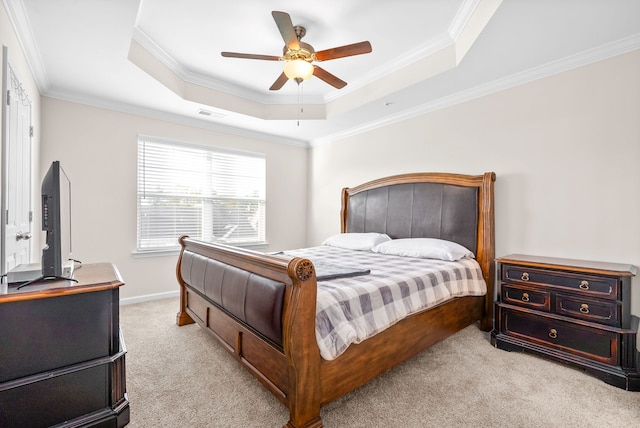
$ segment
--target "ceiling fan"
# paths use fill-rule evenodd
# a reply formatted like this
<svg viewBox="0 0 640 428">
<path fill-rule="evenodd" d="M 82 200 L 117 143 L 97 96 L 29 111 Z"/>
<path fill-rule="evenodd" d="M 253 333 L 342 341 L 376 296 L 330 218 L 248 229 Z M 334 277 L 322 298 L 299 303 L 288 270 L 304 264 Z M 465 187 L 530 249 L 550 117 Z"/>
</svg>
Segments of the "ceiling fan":
<svg viewBox="0 0 640 428">
<path fill-rule="evenodd" d="M 366 41 L 320 51 L 316 52 L 311 45 L 299 40 L 306 35 L 306 29 L 301 26 L 294 26 L 288 13 L 277 11 L 272 11 L 272 15 L 284 40 L 283 56 L 277 56 L 228 52 L 220 52 L 223 57 L 278 61 L 285 61 L 284 70 L 269 89 L 278 91 L 290 79 L 295 80 L 298 84 L 313 75 L 338 89 L 343 88 L 347 83 L 312 62 L 317 61 L 323 61 L 373 52 L 370 42 Z"/>
</svg>

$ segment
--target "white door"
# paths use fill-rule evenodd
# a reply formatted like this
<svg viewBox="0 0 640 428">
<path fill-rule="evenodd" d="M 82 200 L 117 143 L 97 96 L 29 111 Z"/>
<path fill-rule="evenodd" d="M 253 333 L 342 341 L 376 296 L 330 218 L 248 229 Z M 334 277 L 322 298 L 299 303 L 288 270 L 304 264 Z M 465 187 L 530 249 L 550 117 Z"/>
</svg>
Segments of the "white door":
<svg viewBox="0 0 640 428">
<path fill-rule="evenodd" d="M 20 264 L 30 263 L 32 227 L 31 188 L 31 100 L 7 60 L 7 49 L 3 46 L 3 65 L 4 75 L 2 105 L 3 103 L 2 170 L 3 175 L 2 208 L 2 270 L 3 274 Z"/>
</svg>

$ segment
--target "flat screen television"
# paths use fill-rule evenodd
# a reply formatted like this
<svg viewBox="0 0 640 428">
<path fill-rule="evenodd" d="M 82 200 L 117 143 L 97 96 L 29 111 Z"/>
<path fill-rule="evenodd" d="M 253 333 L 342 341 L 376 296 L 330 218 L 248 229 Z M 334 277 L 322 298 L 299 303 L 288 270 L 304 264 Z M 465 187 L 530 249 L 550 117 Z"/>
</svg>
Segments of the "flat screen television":
<svg viewBox="0 0 640 428">
<path fill-rule="evenodd" d="M 42 230 L 46 232 L 46 244 L 42 251 L 42 279 L 70 279 L 73 274 L 74 262 L 71 256 L 72 252 L 71 227 L 71 181 L 61 166 L 59 161 L 53 161 L 42 182 L 41 192 L 42 204 Z"/>
</svg>

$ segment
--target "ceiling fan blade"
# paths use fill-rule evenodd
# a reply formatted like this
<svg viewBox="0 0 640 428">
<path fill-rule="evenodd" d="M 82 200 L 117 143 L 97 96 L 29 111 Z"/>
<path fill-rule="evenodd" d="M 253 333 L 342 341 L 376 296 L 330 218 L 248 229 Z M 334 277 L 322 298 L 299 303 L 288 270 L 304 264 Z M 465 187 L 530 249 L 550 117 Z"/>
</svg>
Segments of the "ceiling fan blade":
<svg viewBox="0 0 640 428">
<path fill-rule="evenodd" d="M 299 42 L 293 25 L 289 14 L 285 12 L 276 11 L 272 11 L 272 15 L 284 41 L 286 46 L 290 49 L 296 50 L 300 49 Z"/>
<path fill-rule="evenodd" d="M 319 67 L 314 65 L 314 70 L 313 75 L 338 89 L 341 89 L 348 84 L 334 75 Z"/>
<path fill-rule="evenodd" d="M 281 89 L 288 80 L 289 80 L 285 73 L 283 72 L 276 80 L 269 89 L 270 90 L 277 90 Z"/>
<path fill-rule="evenodd" d="M 363 54 L 372 52 L 372 48 L 369 40 L 361 42 L 316 52 L 316 56 L 317 60 L 322 61 L 345 57 Z"/>
<path fill-rule="evenodd" d="M 277 61 L 281 59 L 280 57 L 276 56 L 267 55 L 249 54 L 245 53 L 227 52 L 220 52 L 223 57 L 241 58 L 245 59 L 268 60 Z"/>
</svg>

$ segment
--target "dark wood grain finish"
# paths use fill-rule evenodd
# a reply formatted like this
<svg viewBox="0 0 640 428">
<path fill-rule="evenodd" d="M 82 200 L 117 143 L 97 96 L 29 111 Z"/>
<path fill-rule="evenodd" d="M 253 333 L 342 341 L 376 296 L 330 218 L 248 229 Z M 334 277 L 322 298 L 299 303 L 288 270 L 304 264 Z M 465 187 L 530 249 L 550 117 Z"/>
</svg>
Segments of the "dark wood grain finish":
<svg viewBox="0 0 640 428">
<path fill-rule="evenodd" d="M 500 257 L 497 261 L 504 263 L 515 262 L 521 266 L 528 266 L 562 270 L 564 271 L 589 273 L 618 276 L 626 276 L 631 277 L 637 275 L 638 269 L 636 266 L 629 264 L 564 258 L 517 254 Z"/>
<path fill-rule="evenodd" d="M 557 269 L 544 268 L 540 268 L 515 264 L 503 263 L 502 280 L 509 283 L 526 284 L 539 284 L 549 289 L 564 290 L 568 292 L 577 292 L 581 295 L 614 300 L 618 299 L 618 281 L 616 276 L 594 275 L 589 273 L 574 271 L 565 271 Z"/>
<path fill-rule="evenodd" d="M 536 289 L 537 288 L 503 284 L 501 288 L 501 297 L 503 302 L 519 306 L 528 307 L 547 312 L 551 310 L 551 294 L 547 291 Z"/>
<path fill-rule="evenodd" d="M 68 280 L 46 281 L 41 281 L 20 289 L 16 287 L 9 287 L 5 293 L 0 293 L 0 304 L 21 301 L 48 298 L 114 289 L 123 286 L 124 283 L 116 266 L 110 263 L 95 263 L 82 266 L 74 271 L 74 278 L 77 282 Z"/>
<path fill-rule="evenodd" d="M 17 427 L 68 426 L 83 427 L 87 426 L 121 427 L 129 423 L 129 404 L 127 396 L 124 340 L 119 328 L 119 288 L 124 284 L 116 267 L 109 263 L 86 264 L 74 272 L 75 282 L 63 280 L 39 282 L 20 289 L 9 287 L 0 297 L 0 426 Z"/>
<path fill-rule="evenodd" d="M 618 387 L 630 390 L 640 390 L 639 353 L 636 347 L 636 339 L 638 332 L 638 319 L 630 314 L 630 298 L 631 278 L 638 270 L 631 265 L 520 255 L 513 255 L 497 259 L 499 297 L 495 305 L 495 326 L 492 332 L 492 343 L 500 349 L 533 352 L 566 363 L 576 365 L 606 382 Z"/>
<path fill-rule="evenodd" d="M 615 302 L 585 298 L 581 296 L 572 296 L 556 293 L 555 296 L 555 312 L 559 314 L 574 318 L 615 326 L 621 325 L 621 307 Z"/>
<path fill-rule="evenodd" d="M 436 182 L 478 188 L 477 258 L 489 290 L 486 296 L 457 298 L 420 313 L 407 317 L 379 334 L 359 344 L 350 346 L 342 355 L 331 361 L 321 358 L 316 339 L 315 327 L 317 282 L 313 265 L 309 260 L 297 258 L 289 260 L 274 256 L 222 245 L 201 242 L 185 237 L 180 239 L 182 250 L 176 270 L 180 289 L 181 303 L 176 322 L 180 325 L 196 322 L 206 329 L 251 373 L 289 409 L 290 418 L 284 427 L 295 428 L 321 428 L 320 407 L 335 400 L 423 350 L 475 322 L 480 321 L 483 328 L 489 330 L 493 323 L 493 282 L 494 232 L 493 183 L 496 175 L 490 172 L 480 176 L 436 173 L 402 175 L 374 181 L 351 189 L 343 190 L 343 207 L 341 213 L 342 231 L 346 225 L 349 194 L 395 183 Z M 249 326 L 230 316 L 185 282 L 181 274 L 182 254 L 186 251 L 193 251 L 234 267 L 285 283 L 284 303 L 282 312 L 283 328 L 283 339 L 281 347 L 269 342 Z"/>
<path fill-rule="evenodd" d="M 517 310 L 513 308 L 504 307 L 500 319 L 501 329 L 504 334 L 524 339 L 538 344 L 581 356 L 612 365 L 617 365 L 619 360 L 619 351 L 620 346 L 618 334 L 614 331 L 606 329 L 595 329 L 588 325 L 568 321 L 564 319 L 523 310 Z"/>
</svg>

